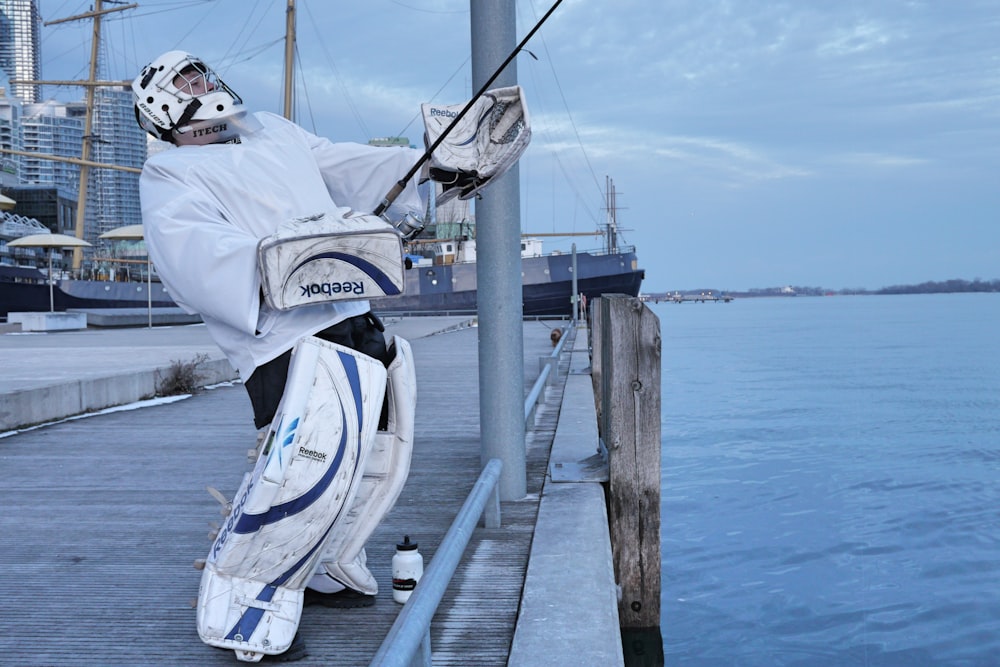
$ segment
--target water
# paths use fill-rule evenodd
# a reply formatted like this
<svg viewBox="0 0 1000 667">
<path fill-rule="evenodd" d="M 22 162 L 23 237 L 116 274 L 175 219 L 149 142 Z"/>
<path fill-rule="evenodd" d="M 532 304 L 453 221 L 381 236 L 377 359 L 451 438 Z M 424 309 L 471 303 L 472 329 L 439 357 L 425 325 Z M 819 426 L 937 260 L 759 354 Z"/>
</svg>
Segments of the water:
<svg viewBox="0 0 1000 667">
<path fill-rule="evenodd" d="M 660 318 L 663 341 L 662 629 L 667 666 L 1000 666 L 1000 345 L 1000 294 L 745 299 L 726 304 L 664 304 L 651 306 Z"/>
</svg>

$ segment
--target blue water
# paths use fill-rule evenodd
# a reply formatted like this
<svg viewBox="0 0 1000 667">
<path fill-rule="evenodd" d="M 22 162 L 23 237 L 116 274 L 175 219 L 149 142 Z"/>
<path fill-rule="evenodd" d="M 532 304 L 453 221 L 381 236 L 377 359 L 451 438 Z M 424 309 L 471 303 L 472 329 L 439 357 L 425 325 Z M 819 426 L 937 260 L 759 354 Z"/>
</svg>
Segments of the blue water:
<svg viewBox="0 0 1000 667">
<path fill-rule="evenodd" d="M 664 304 L 651 306 L 660 319 L 663 342 L 662 629 L 667 666 L 1000 666 L 1000 294 L 745 299 L 726 304 Z"/>
</svg>

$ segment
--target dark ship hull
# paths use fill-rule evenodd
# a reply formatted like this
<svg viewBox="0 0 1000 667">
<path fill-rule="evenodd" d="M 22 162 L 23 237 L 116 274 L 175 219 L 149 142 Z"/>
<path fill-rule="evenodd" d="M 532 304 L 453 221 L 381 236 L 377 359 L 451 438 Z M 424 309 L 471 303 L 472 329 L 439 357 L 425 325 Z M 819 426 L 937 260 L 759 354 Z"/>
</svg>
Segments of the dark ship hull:
<svg viewBox="0 0 1000 667">
<path fill-rule="evenodd" d="M 403 295 L 379 299 L 372 302 L 374 310 L 382 312 L 475 312 L 480 307 L 488 305 L 479 303 L 477 288 L 477 266 L 474 262 L 425 266 L 415 266 L 405 273 L 405 290 Z M 570 316 L 572 312 L 573 278 L 573 257 L 568 253 L 522 258 L 522 303 L 524 316 Z M 636 256 L 632 250 L 606 253 L 576 253 L 577 291 L 591 299 L 603 294 L 619 294 L 638 295 L 645 272 L 638 268 Z"/>
<path fill-rule="evenodd" d="M 102 308 L 145 308 L 149 306 L 148 286 L 145 282 L 74 280 L 57 281 L 52 290 L 52 299 L 55 311 L 64 311 L 72 309 Z M 0 317 L 6 317 L 9 312 L 38 312 L 50 310 L 50 290 L 43 274 L 36 269 L 19 267 L 0 266 Z M 152 307 L 177 307 L 159 282 L 152 282 Z"/>
<path fill-rule="evenodd" d="M 372 304 L 375 311 L 424 314 L 474 312 L 480 307 L 477 290 L 477 267 L 475 263 L 416 265 L 405 272 L 405 291 L 403 295 L 375 300 Z M 525 316 L 570 316 L 572 312 L 573 276 L 573 257 L 569 253 L 522 258 L 523 288 L 523 312 Z M 637 296 L 645 273 L 638 268 L 635 251 L 623 249 L 615 252 L 579 252 L 576 257 L 577 290 L 589 299 L 611 293 Z M 147 283 L 62 280 L 53 287 L 55 310 L 98 308 L 144 308 L 148 306 Z M 36 270 L 0 266 L 0 316 L 6 316 L 8 312 L 35 312 L 50 310 L 49 289 L 42 274 Z M 177 307 L 160 283 L 152 282 L 152 307 Z"/>
</svg>

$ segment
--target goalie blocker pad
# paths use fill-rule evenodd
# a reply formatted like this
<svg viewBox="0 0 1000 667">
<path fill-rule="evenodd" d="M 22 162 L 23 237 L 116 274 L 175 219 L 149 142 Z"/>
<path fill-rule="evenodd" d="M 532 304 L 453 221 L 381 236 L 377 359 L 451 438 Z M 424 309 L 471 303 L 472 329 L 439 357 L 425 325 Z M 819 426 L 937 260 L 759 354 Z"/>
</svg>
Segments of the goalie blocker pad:
<svg viewBox="0 0 1000 667">
<path fill-rule="evenodd" d="M 513 166 L 529 144 L 531 136 L 530 121 L 521 86 L 514 86 L 487 90 L 473 105 L 432 154 L 429 166 L 430 178 L 443 184 L 443 192 L 436 198 L 439 205 L 457 196 L 461 199 L 469 199 Z M 448 105 L 422 104 L 421 108 L 425 127 L 425 143 L 428 148 L 441 136 L 466 105 Z"/>
<path fill-rule="evenodd" d="M 392 509 L 404 486 L 409 472 L 413 443 L 414 418 L 416 403 L 416 377 L 410 345 L 405 339 L 395 336 L 393 342 L 396 352 L 388 368 L 387 400 L 388 410 L 388 424 L 386 430 L 377 433 L 365 467 L 360 487 L 354 501 L 337 521 L 317 571 L 328 575 L 347 587 L 368 595 L 375 595 L 378 591 L 377 583 L 365 563 L 364 548 L 367 541 L 385 515 Z"/>
<path fill-rule="evenodd" d="M 400 294 L 403 289 L 403 253 L 401 236 L 389 223 L 377 216 L 354 213 L 345 209 L 291 220 L 284 223 L 272 234 L 258 242 L 258 262 L 263 296 L 268 306 L 277 310 L 288 310 L 299 306 L 336 301 L 369 299 Z"/>
<path fill-rule="evenodd" d="M 202 574 L 197 611 L 198 634 L 206 644 L 235 650 L 239 660 L 256 662 L 266 654 L 280 654 L 291 646 L 300 618 L 305 584 L 314 571 L 338 517 L 356 494 L 379 421 L 387 376 L 383 363 L 349 348 L 308 336 L 294 347 L 284 394 L 253 471 L 247 474 L 233 501 L 233 508 L 212 546 Z"/>
</svg>

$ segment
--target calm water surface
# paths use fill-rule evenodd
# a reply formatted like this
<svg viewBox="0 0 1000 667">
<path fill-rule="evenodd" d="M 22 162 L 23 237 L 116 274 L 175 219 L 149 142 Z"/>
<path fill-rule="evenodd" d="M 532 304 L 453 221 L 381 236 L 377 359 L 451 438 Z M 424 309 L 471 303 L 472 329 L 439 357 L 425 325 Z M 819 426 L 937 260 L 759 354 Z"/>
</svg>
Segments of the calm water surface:
<svg viewBox="0 0 1000 667">
<path fill-rule="evenodd" d="M 656 304 L 663 338 L 663 589 L 662 628 L 667 665 L 812 666 L 1000 666 L 1000 294 L 749 299 L 723 304 Z"/>
</svg>

